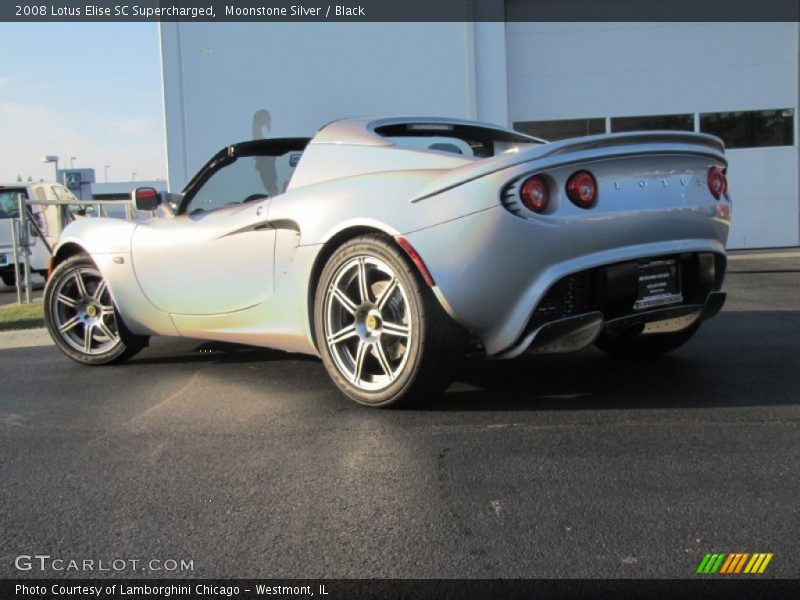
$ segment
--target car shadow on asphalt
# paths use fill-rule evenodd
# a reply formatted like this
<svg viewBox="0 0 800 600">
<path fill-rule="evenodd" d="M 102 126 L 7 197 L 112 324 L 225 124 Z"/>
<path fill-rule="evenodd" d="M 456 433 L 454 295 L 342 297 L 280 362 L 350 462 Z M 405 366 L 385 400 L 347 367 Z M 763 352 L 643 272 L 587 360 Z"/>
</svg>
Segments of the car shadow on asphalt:
<svg viewBox="0 0 800 600">
<path fill-rule="evenodd" d="M 288 361 L 320 362 L 318 358 L 309 355 L 297 354 L 266 348 L 230 343 L 214 341 L 206 341 L 198 342 L 187 348 L 186 342 L 182 340 L 182 346 L 178 352 L 173 351 L 169 348 L 163 348 L 161 343 L 153 352 L 147 350 L 129 361 L 131 365 L 137 364 L 141 365 L 200 362 L 235 363 L 246 363 Z"/>
<path fill-rule="evenodd" d="M 743 311 L 735 313 L 726 313 L 704 325 L 693 340 L 671 354 L 653 358 L 636 360 L 615 359 L 593 348 L 573 354 L 534 357 L 526 356 L 510 361 L 467 361 L 460 370 L 456 382 L 442 398 L 421 407 L 426 410 L 457 411 L 501 410 L 529 410 L 634 409 L 773 407 L 800 405 L 800 394 L 797 390 L 798 365 L 797 356 L 800 345 L 800 311 Z"/>
<path fill-rule="evenodd" d="M 741 397 L 731 397 L 721 389 L 714 390 L 714 384 L 707 379 L 708 366 L 687 358 L 667 356 L 633 362 L 614 359 L 590 350 L 569 356 L 525 357 L 510 361 L 485 362 L 469 361 L 462 367 L 454 385 L 438 400 L 416 408 L 436 411 L 580 410 L 725 406 L 742 405 Z"/>
<path fill-rule="evenodd" d="M 453 385 L 440 397 L 426 399 L 410 407 L 409 411 L 532 411 L 699 408 L 772 407 L 800 405 L 796 386 L 798 349 L 800 345 L 800 311 L 743 311 L 724 314 L 704 326 L 692 341 L 671 354 L 650 359 L 626 360 L 612 358 L 593 348 L 571 354 L 533 357 L 527 356 L 508 361 L 467 360 L 459 371 Z M 281 370 L 280 375 L 288 389 L 312 375 L 317 385 L 329 386 L 332 398 L 340 396 L 317 357 L 237 344 L 181 340 L 156 343 L 154 347 L 131 360 L 130 365 L 197 363 L 263 363 L 263 376 L 275 378 L 276 373 L 269 370 L 269 363 L 297 363 L 296 369 Z M 314 362 L 315 374 L 308 372 Z"/>
</svg>

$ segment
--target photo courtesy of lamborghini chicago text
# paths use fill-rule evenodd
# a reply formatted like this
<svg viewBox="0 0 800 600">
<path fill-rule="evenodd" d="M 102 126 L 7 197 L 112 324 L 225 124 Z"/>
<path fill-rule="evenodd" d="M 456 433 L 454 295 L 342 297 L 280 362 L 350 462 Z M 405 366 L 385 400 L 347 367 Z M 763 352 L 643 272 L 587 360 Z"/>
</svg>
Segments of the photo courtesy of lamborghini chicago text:
<svg viewBox="0 0 800 600">
<path fill-rule="evenodd" d="M 0 389 L 0 599 L 239 598 L 421 599 L 506 598 L 787 598 L 800 596 L 800 388 L 800 145 L 800 4 L 795 0 L 425 0 L 306 3 L 288 0 L 61 0 L 0 5 Z"/>
</svg>

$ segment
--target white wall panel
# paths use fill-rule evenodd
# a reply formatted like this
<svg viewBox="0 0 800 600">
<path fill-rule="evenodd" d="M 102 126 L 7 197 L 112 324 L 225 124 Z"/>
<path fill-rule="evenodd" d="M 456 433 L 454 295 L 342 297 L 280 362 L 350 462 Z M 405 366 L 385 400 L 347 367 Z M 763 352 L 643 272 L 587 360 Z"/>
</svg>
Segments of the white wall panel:
<svg viewBox="0 0 800 600">
<path fill-rule="evenodd" d="M 793 23 L 507 23 L 510 115 L 514 121 L 561 118 L 733 110 L 790 107 L 796 106 L 798 83 L 797 60 L 797 25 Z"/>
<path fill-rule="evenodd" d="M 350 116 L 410 114 L 461 117 L 474 116 L 470 100 L 474 97 L 474 67 L 468 60 L 472 24 L 468 23 L 180 23 L 163 23 L 161 30 L 170 187 L 176 191 L 213 153 L 226 144 L 252 138 L 253 115 L 262 108 L 270 111 L 273 129 L 262 133 L 269 137 L 313 135 L 314 131 L 331 120 Z"/>
<path fill-rule="evenodd" d="M 764 148 L 760 149 L 736 149 L 728 151 L 729 168 L 728 175 L 730 192 L 733 203 L 732 224 L 728 248 L 754 248 L 796 246 L 800 245 L 798 234 L 800 227 L 800 215 L 798 211 L 798 156 L 796 148 Z"/>
<path fill-rule="evenodd" d="M 798 27 L 796 23 L 507 23 L 506 28 L 510 121 L 521 121 L 788 108 L 798 107 Z M 741 149 L 729 151 L 731 192 L 735 203 L 734 221 L 729 246 L 733 248 L 800 245 L 800 222 L 798 218 L 798 153 L 796 139 L 793 147 Z"/>
</svg>

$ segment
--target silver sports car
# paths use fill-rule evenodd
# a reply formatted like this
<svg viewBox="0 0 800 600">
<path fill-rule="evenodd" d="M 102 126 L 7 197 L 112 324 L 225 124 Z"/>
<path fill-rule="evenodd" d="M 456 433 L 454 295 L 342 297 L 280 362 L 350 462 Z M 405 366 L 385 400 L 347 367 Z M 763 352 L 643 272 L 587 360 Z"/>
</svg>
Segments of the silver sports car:
<svg viewBox="0 0 800 600">
<path fill-rule="evenodd" d="M 724 147 L 716 137 L 686 132 L 643 132 L 593 136 L 550 143 L 505 128 L 464 120 L 420 118 L 344 119 L 321 128 L 313 138 L 267 139 L 234 144 L 218 152 L 178 194 L 160 194 L 151 188 L 138 188 L 134 195 L 139 210 L 159 210 L 163 217 L 140 223 L 109 219 L 78 220 L 65 229 L 57 248 L 45 294 L 46 323 L 55 342 L 71 359 L 90 365 L 120 362 L 146 346 L 150 335 L 169 335 L 234 342 L 320 356 L 334 382 L 351 399 L 370 406 L 386 406 L 439 393 L 451 382 L 457 363 L 467 354 L 495 358 L 576 351 L 592 343 L 614 355 L 638 357 L 668 352 L 688 341 L 703 320 L 717 314 L 726 297 L 720 290 L 726 266 L 725 244 L 730 218 Z"/>
</svg>

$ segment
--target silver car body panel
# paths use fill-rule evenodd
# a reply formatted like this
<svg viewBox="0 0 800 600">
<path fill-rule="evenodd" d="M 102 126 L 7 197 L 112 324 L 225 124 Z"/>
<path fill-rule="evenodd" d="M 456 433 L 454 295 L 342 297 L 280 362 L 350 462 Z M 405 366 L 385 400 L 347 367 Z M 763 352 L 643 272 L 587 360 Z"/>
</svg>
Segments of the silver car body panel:
<svg viewBox="0 0 800 600">
<path fill-rule="evenodd" d="M 501 356 L 515 345 L 541 298 L 561 277 L 586 269 L 628 260 L 690 252 L 710 252 L 723 256 L 729 226 L 730 204 L 726 197 L 716 201 L 708 190 L 706 176 L 710 166 L 726 167 L 722 143 L 712 136 L 674 131 L 603 135 L 548 143 L 502 128 L 453 119 L 401 118 L 393 119 L 347 119 L 323 127 L 306 148 L 285 193 L 261 201 L 235 205 L 194 216 L 186 214 L 140 223 L 104 219 L 80 220 L 67 227 L 60 241 L 58 253 L 74 244 L 88 251 L 105 277 L 121 314 L 131 332 L 225 340 L 317 355 L 312 329 L 311 301 L 321 251 L 344 232 L 378 231 L 410 240 L 435 280 L 434 292 L 446 311 L 481 341 L 488 355 Z M 484 127 L 518 138 L 492 157 L 479 159 L 433 150 L 400 147 L 374 131 L 382 126 L 406 123 L 435 123 Z M 538 172 L 552 182 L 551 208 L 539 216 L 521 207 L 516 197 L 521 180 Z M 564 184 L 573 171 L 589 168 L 598 182 L 598 202 L 589 210 L 576 207 L 565 197 Z"/>
</svg>

